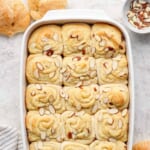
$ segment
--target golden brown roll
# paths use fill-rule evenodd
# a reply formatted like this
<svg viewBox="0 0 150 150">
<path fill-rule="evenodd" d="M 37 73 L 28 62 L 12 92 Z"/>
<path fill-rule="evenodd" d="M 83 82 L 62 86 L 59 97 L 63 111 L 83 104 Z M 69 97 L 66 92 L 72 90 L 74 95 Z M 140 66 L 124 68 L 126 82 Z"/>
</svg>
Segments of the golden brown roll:
<svg viewBox="0 0 150 150">
<path fill-rule="evenodd" d="M 98 100 L 100 96 L 99 95 L 99 86 L 95 84 L 93 85 L 86 86 L 74 87 L 65 87 L 64 89 L 65 97 L 67 97 L 67 102 L 66 104 L 67 110 L 78 111 L 84 110 L 86 112 L 90 114 L 94 114 L 99 108 L 97 101 Z"/>
<path fill-rule="evenodd" d="M 7 36 L 11 36 L 19 32 L 23 32 L 27 28 L 30 23 L 30 17 L 29 13 L 27 9 L 24 5 L 21 0 L 0 0 L 0 34 L 7 35 Z"/>
<path fill-rule="evenodd" d="M 108 59 L 102 58 L 96 60 L 97 70 L 99 84 L 118 83 L 126 84 L 128 83 L 127 78 L 128 80 L 128 66 L 127 59 L 125 55 L 120 55 L 120 54 L 116 56 L 116 57 Z"/>
<path fill-rule="evenodd" d="M 63 113 L 61 112 L 65 111 L 65 103 L 63 98 L 62 100 L 60 93 L 62 89 L 60 86 L 53 85 L 47 84 L 31 84 L 27 86 L 26 95 L 26 105 L 28 110 L 38 110 L 43 111 L 43 113 L 47 110 L 51 112 L 49 113 Z"/>
<path fill-rule="evenodd" d="M 92 84 L 97 83 L 97 79 L 96 66 L 95 59 L 92 57 L 78 55 L 74 55 L 74 56 L 65 57 L 63 61 L 63 68 L 61 72 L 63 73 L 63 84 L 67 86 L 71 86 L 75 85 L 77 86 L 84 85 L 88 85 Z"/>
<path fill-rule="evenodd" d="M 51 57 L 39 54 L 35 54 L 37 55 L 31 55 L 27 58 L 26 73 L 27 79 L 29 83 L 49 83 L 54 84 L 61 85 L 62 81 L 62 76 L 60 72 L 60 71 L 62 67 L 62 58 L 59 56 L 55 55 L 51 56 Z"/>
<path fill-rule="evenodd" d="M 100 24 L 94 24 L 92 27 L 92 49 L 95 50 L 94 56 L 97 58 L 103 57 L 107 57 L 108 58 L 113 57 L 117 54 L 124 54 L 125 52 L 125 42 L 122 34 L 120 30 L 117 28 L 111 25 L 103 23 L 98 23 Z"/>
<path fill-rule="evenodd" d="M 82 111 L 80 112 L 67 111 L 62 114 L 62 115 L 64 130 L 64 132 L 65 140 L 74 141 L 84 144 L 89 144 L 93 141 L 95 136 L 94 133 L 93 123 L 92 119 L 93 120 L 92 116 L 89 115 Z"/>
<path fill-rule="evenodd" d="M 63 55 L 66 56 L 73 54 L 80 54 L 78 53 L 83 54 L 90 55 L 90 56 L 92 55 L 90 45 L 90 37 L 91 29 L 89 25 L 82 23 L 72 23 L 68 24 L 65 24 L 62 28 L 62 32 L 64 44 L 64 50 Z"/>
<path fill-rule="evenodd" d="M 150 141 L 143 141 L 139 142 L 133 145 L 133 150 L 150 150 Z"/>
<path fill-rule="evenodd" d="M 118 109 L 108 109 L 104 110 L 100 110 L 100 111 L 96 113 L 94 120 L 95 129 L 96 137 L 99 140 L 109 140 L 110 142 L 113 141 L 120 140 L 118 141 L 126 142 L 128 137 L 128 114 L 127 110 L 125 111 L 119 112 Z"/>
<path fill-rule="evenodd" d="M 41 140 L 43 141 L 48 140 L 46 141 L 55 140 L 59 141 L 62 140 L 61 136 L 59 135 L 62 135 L 62 125 L 60 117 L 60 115 L 56 114 L 48 114 L 42 115 L 37 111 L 30 111 L 27 113 L 26 120 L 26 125 L 28 136 L 29 141 L 32 142 Z"/>
<path fill-rule="evenodd" d="M 39 142 L 34 142 L 30 144 L 30 150 L 60 150 L 60 143 L 54 142 L 47 142 L 37 141 Z"/>
<path fill-rule="evenodd" d="M 63 142 L 61 146 L 61 150 L 89 150 L 88 146 L 86 145 L 80 144 L 76 142 Z"/>
<path fill-rule="evenodd" d="M 118 108 L 120 110 L 127 108 L 129 103 L 129 94 L 128 87 L 126 85 L 122 84 L 107 84 L 105 85 L 101 85 L 100 88 L 100 95 L 101 107 L 102 109 L 111 108 Z"/>
<path fill-rule="evenodd" d="M 101 141 L 94 141 L 90 146 L 90 150 L 126 150 L 127 148 L 127 147 L 124 143 L 119 141 L 115 142 Z"/>
<path fill-rule="evenodd" d="M 58 55 L 62 54 L 63 48 L 62 38 L 61 31 L 61 27 L 56 25 L 47 25 L 40 27 L 35 30 L 31 35 L 29 39 L 28 45 L 28 49 L 31 54 L 44 53 L 46 55 L 51 56 L 53 54 L 58 54 Z"/>
<path fill-rule="evenodd" d="M 35 20 L 37 20 L 43 17 L 46 12 L 50 10 L 61 9 L 62 9 L 66 8 L 67 4 L 67 0 L 28 0 L 29 7 L 30 9 L 30 13 L 31 17 Z"/>
</svg>

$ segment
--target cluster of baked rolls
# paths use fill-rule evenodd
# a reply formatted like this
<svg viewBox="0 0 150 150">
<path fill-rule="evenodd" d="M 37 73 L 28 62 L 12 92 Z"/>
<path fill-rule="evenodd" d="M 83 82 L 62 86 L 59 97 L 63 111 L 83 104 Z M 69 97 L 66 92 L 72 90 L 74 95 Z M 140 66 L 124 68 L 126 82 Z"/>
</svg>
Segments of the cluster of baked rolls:
<svg viewBox="0 0 150 150">
<path fill-rule="evenodd" d="M 29 55 L 27 59 L 26 74 L 28 84 L 26 90 L 26 107 L 28 111 L 26 117 L 26 125 L 30 146 L 30 150 L 35 150 L 39 149 L 43 150 L 47 149 L 62 150 L 96 150 L 100 149 L 105 150 L 126 150 L 127 148 L 126 143 L 128 139 L 128 125 L 129 121 L 128 116 L 129 97 L 128 82 L 128 64 L 126 56 L 125 40 L 120 30 L 112 25 L 101 23 L 90 25 L 82 23 L 70 23 L 62 26 L 54 25 L 47 25 L 40 27 L 33 32 L 30 37 L 28 43 L 28 47 Z"/>
</svg>

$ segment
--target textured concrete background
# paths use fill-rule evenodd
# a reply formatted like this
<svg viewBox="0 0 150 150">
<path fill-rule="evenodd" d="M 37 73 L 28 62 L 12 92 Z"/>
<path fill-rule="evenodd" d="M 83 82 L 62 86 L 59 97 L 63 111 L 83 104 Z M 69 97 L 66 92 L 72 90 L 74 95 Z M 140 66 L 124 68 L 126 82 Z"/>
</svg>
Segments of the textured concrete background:
<svg viewBox="0 0 150 150">
<path fill-rule="evenodd" d="M 22 36 L 23 34 L 18 35 L 11 38 L 7 38 L 0 35 L 0 69 L 1 67 L 0 74 L 0 117 L 1 115 L 0 124 L 3 125 L 10 125 L 19 129 L 20 129 L 19 110 L 20 110 L 19 105 L 19 71 L 20 57 Z M 142 140 L 143 139 L 147 139 L 150 135 L 150 95 L 149 89 L 150 85 L 150 41 L 150 35 L 138 35 L 134 33 L 129 31 L 130 37 L 131 37 L 133 56 L 135 75 L 135 128 L 134 141 Z M 121 9 L 124 1 L 118 0 L 70 0 L 68 8 L 74 8 L 104 9 L 108 15 L 121 22 Z"/>
</svg>

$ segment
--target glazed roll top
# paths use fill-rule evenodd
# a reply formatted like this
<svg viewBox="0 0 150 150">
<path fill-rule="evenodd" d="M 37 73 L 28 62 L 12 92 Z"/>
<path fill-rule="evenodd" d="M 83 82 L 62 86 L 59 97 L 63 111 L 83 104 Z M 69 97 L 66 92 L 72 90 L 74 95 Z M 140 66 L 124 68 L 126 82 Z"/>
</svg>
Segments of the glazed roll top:
<svg viewBox="0 0 150 150">
<path fill-rule="evenodd" d="M 49 56 L 53 54 L 57 54 L 60 55 L 62 53 L 63 49 L 62 36 L 61 31 L 61 27 L 56 25 L 46 25 L 48 26 L 43 26 L 35 30 L 32 34 L 29 40 L 28 45 L 28 49 L 31 54 L 36 54 L 40 53 L 40 54 L 42 53 Z"/>
<path fill-rule="evenodd" d="M 71 24 L 66 24 L 62 27 L 62 31 L 64 46 L 64 50 L 63 54 L 64 56 L 68 56 L 74 54 L 92 55 L 90 47 L 90 35 L 91 29 L 89 25 L 82 23 L 69 23 Z"/>
<path fill-rule="evenodd" d="M 120 30 L 117 28 L 113 26 L 107 24 L 101 23 L 97 24 L 94 24 L 92 27 L 92 34 L 91 32 L 92 40 L 92 48 L 95 49 L 94 57 L 99 58 L 103 57 L 106 58 L 110 58 L 116 56 L 118 54 L 124 54 L 126 50 L 125 49 L 125 42 L 122 34 Z"/>
<path fill-rule="evenodd" d="M 37 110 L 41 109 L 42 111 L 42 108 L 51 112 L 53 111 L 57 113 L 62 113 L 65 109 L 65 103 L 61 96 L 61 93 L 62 87 L 56 85 L 46 84 L 29 84 L 26 91 L 26 105 L 28 110 Z"/>
<path fill-rule="evenodd" d="M 37 55 L 30 55 L 27 60 L 26 74 L 28 82 L 31 83 L 49 83 L 54 84 L 61 85 L 62 81 L 62 73 L 61 75 L 60 71 L 62 67 L 62 58 L 59 56 L 55 55 L 51 56 L 51 57 L 39 54 L 35 54 Z"/>
<path fill-rule="evenodd" d="M 97 139 L 102 140 L 114 141 L 118 140 L 124 142 L 126 142 L 128 137 L 128 112 L 126 111 L 120 112 L 116 109 L 110 109 L 106 110 L 102 110 L 96 113 L 94 121 L 95 121 L 95 131 Z"/>
<path fill-rule="evenodd" d="M 76 85 L 76 86 L 85 85 L 90 85 L 92 82 L 92 84 L 97 83 L 96 65 L 95 60 L 93 57 L 84 56 L 78 55 L 73 56 L 65 57 L 63 60 L 63 84 L 67 86 L 71 86 Z"/>
<path fill-rule="evenodd" d="M 71 111 L 68 111 L 64 112 L 62 116 L 63 120 L 64 130 L 65 140 L 69 140 L 74 141 L 85 144 L 88 144 L 92 142 L 95 136 L 94 135 L 93 121 L 91 120 L 93 120 L 92 116 L 89 115 L 82 111 L 83 112 L 75 112 Z"/>
<path fill-rule="evenodd" d="M 99 84 L 103 84 L 116 83 L 127 84 L 128 82 L 127 83 L 128 77 L 128 66 L 127 59 L 125 55 L 120 55 L 120 54 L 116 56 L 117 57 L 107 59 L 103 58 L 97 59 L 96 62 L 97 68 L 98 80 Z"/>
</svg>

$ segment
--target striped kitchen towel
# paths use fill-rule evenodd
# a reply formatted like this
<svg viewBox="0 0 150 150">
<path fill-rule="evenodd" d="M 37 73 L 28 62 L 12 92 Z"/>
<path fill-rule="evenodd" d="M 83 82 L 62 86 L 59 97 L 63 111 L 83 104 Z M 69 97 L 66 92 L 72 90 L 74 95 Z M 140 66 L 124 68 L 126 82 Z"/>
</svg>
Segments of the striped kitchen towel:
<svg viewBox="0 0 150 150">
<path fill-rule="evenodd" d="M 1 126 L 0 127 L 0 150 L 22 150 L 22 142 L 19 134 L 17 129 L 11 127 Z"/>
</svg>

